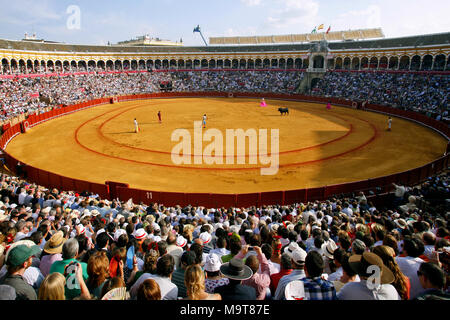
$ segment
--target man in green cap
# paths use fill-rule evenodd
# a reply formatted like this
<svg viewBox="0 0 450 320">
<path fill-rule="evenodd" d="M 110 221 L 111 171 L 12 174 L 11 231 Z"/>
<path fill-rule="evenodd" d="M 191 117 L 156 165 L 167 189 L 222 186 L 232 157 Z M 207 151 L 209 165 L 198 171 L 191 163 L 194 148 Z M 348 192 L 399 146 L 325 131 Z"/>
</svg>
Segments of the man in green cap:
<svg viewBox="0 0 450 320">
<path fill-rule="evenodd" d="M 37 245 L 29 247 L 26 245 L 19 245 L 12 248 L 8 254 L 8 258 L 6 262 L 7 268 L 7 274 L 0 279 L 0 284 L 8 285 L 16 289 L 16 300 L 37 300 L 37 294 L 33 287 L 26 282 L 23 278 L 23 275 L 26 269 L 32 265 L 32 256 L 39 253 L 41 249 Z"/>
</svg>

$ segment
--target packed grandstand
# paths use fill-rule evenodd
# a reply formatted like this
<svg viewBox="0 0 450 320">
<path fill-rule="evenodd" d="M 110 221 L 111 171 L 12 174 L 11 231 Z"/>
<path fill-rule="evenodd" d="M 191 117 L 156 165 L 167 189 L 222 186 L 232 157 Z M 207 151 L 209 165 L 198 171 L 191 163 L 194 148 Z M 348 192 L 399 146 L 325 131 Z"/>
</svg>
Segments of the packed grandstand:
<svg viewBox="0 0 450 320">
<path fill-rule="evenodd" d="M 441 160 L 441 171 L 422 177 L 421 182 L 410 186 L 397 180 L 383 195 L 355 190 L 323 199 L 245 207 L 219 205 L 213 208 L 188 205 L 167 206 L 163 203 L 133 203 L 132 199 L 104 198 L 88 190 L 58 190 L 55 186 L 29 181 L 18 166 L 5 168 L 1 177 L 0 228 L 0 300 L 128 299 L 145 300 L 211 299 L 234 300 L 368 300 L 449 299 L 450 251 L 448 158 Z M 120 48 L 120 61 L 99 56 L 117 56 L 119 49 L 113 47 L 85 46 L 0 40 L 1 74 L 0 98 L 3 135 L 14 124 L 30 116 L 82 102 L 115 96 L 165 92 L 236 92 L 298 94 L 308 76 L 310 59 L 307 44 L 229 47 Z M 381 105 L 419 113 L 441 123 L 448 124 L 449 72 L 450 68 L 449 33 L 392 39 L 329 43 L 332 54 L 324 72 L 303 94 L 314 97 L 331 98 Z M 377 265 L 381 271 L 380 281 L 372 287 L 365 265 Z M 70 52 L 88 56 L 72 60 Z"/>
</svg>

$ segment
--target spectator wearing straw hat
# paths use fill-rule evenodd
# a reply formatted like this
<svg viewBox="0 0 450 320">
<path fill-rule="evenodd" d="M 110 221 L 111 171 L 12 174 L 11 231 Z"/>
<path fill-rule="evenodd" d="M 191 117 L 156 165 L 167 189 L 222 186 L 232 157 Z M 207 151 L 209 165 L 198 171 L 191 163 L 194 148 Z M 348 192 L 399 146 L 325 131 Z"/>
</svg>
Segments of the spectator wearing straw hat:
<svg viewBox="0 0 450 320">
<path fill-rule="evenodd" d="M 324 242 L 322 246 L 321 250 L 324 260 L 325 267 L 324 271 L 328 274 L 332 273 L 331 270 L 333 266 L 332 264 L 334 261 L 334 253 L 338 248 L 336 244 L 333 239 L 328 239 L 328 241 Z"/>
<path fill-rule="evenodd" d="M 66 240 L 62 231 L 59 231 L 52 235 L 49 241 L 46 242 L 43 251 L 41 255 L 41 262 L 39 267 L 41 272 L 44 277 L 48 275 L 50 271 L 51 266 L 55 261 L 59 261 L 63 260 L 62 257 L 62 247 Z"/>
<path fill-rule="evenodd" d="M 391 270 L 384 265 L 382 259 L 377 255 L 371 252 L 365 252 L 361 255 L 352 255 L 348 261 L 350 266 L 359 276 L 361 280 L 360 282 L 349 282 L 343 286 L 337 295 L 338 300 L 400 300 L 400 297 L 394 286 L 390 284 L 394 281 L 394 276 Z M 375 273 L 369 273 L 368 268 L 372 266 L 378 267 L 380 278 L 370 280 L 375 280 L 375 282 L 368 282 L 369 278 Z"/>
</svg>

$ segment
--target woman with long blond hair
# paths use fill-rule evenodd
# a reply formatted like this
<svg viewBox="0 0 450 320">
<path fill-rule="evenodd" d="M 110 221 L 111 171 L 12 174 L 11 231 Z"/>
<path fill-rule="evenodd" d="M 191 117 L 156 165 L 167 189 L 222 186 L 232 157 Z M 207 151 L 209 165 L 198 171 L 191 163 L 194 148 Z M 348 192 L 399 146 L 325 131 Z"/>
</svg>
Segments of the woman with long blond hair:
<svg viewBox="0 0 450 320">
<path fill-rule="evenodd" d="M 198 264 L 194 264 L 187 267 L 185 274 L 185 280 L 184 280 L 187 292 L 187 298 L 185 299 L 192 300 L 221 300 L 220 294 L 212 294 L 205 292 L 205 277 L 204 273 L 202 269 Z"/>
<path fill-rule="evenodd" d="M 410 296 L 410 282 L 409 278 L 402 273 L 395 259 L 395 254 L 394 249 L 389 246 L 384 245 L 380 245 L 373 248 L 372 252 L 379 256 L 383 261 L 384 265 L 390 269 L 393 273 L 395 278 L 392 284 L 395 288 L 400 296 L 404 300 L 408 300 Z"/>
<path fill-rule="evenodd" d="M 60 273 L 55 272 L 46 276 L 40 286 L 38 294 L 38 300 L 65 300 L 65 288 L 64 288 L 66 280 L 64 276 Z"/>
<path fill-rule="evenodd" d="M 98 251 L 89 258 L 87 268 L 87 272 L 89 276 L 87 282 L 88 287 L 91 294 L 100 299 L 101 297 L 102 288 L 105 282 L 109 276 L 109 264 L 110 266 L 109 260 L 106 254 L 106 252 L 102 251 Z"/>
</svg>

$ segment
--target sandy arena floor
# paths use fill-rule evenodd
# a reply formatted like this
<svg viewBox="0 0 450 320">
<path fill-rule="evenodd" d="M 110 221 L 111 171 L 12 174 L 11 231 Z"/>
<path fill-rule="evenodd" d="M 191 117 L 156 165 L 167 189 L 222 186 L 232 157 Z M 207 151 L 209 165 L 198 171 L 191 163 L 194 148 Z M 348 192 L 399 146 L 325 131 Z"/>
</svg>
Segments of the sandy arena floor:
<svg viewBox="0 0 450 320">
<path fill-rule="evenodd" d="M 157 99 L 125 102 L 112 105 L 103 105 L 46 122 L 15 138 L 7 147 L 7 152 L 27 164 L 65 176 L 100 183 L 108 180 L 127 183 L 133 188 L 156 191 L 223 193 L 245 193 L 317 187 L 378 177 L 422 166 L 442 155 L 446 147 L 446 140 L 432 130 L 399 118 L 393 118 L 393 131 L 387 132 L 387 116 L 374 113 L 333 106 L 330 111 L 322 104 L 267 100 L 268 107 L 260 107 L 258 99 L 180 98 L 176 99 Z M 260 167 L 269 167 L 258 159 L 256 164 L 249 164 L 248 139 L 245 164 L 237 164 L 237 157 L 222 156 L 223 164 L 208 165 L 204 162 L 212 157 L 197 157 L 203 164 L 193 164 L 194 156 L 189 156 L 193 163 L 179 165 L 173 162 L 171 155 L 173 149 L 179 142 L 170 140 L 174 129 L 187 129 L 194 145 L 194 121 L 200 121 L 206 112 L 208 118 L 206 130 L 214 128 L 223 135 L 223 146 L 226 142 L 226 129 L 255 129 L 257 134 L 262 129 L 267 129 L 268 150 L 270 154 L 271 129 L 279 129 L 279 171 L 274 175 L 261 175 Z M 280 116 L 277 107 L 289 107 L 290 116 Z M 134 133 L 133 118 L 138 120 L 141 130 L 138 134 Z M 162 123 L 158 122 L 157 113 L 160 109 L 162 114 Z M 212 142 L 204 141 L 202 151 Z M 226 164 L 227 157 L 234 164 Z"/>
</svg>

